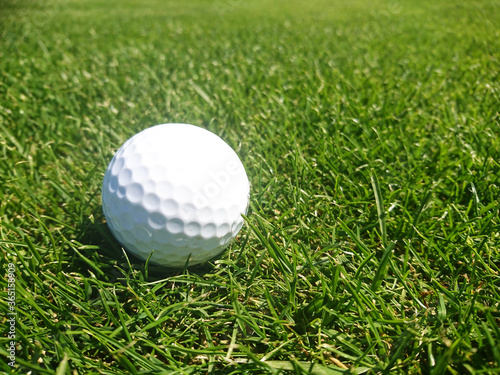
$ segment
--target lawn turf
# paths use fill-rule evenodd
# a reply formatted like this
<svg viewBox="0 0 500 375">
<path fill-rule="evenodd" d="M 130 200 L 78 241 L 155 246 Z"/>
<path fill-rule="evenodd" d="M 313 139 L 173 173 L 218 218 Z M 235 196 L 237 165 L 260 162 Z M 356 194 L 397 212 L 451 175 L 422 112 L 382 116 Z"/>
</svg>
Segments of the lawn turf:
<svg viewBox="0 0 500 375">
<path fill-rule="evenodd" d="M 0 369 L 3 373 L 58 374 L 387 374 L 492 374 L 500 371 L 500 150 L 500 1 L 476 0 L 461 2 L 438 0 L 275 1 L 197 0 L 184 5 L 174 1 L 38 1 L 5 0 L 0 5 L 0 239 L 2 275 Z M 104 171 L 114 152 L 129 137 L 147 127 L 164 122 L 184 122 L 203 126 L 224 138 L 240 155 L 251 181 L 251 206 L 242 233 L 221 257 L 200 268 L 174 271 L 149 266 L 125 254 L 108 230 L 101 211 L 100 188 Z M 9 331 L 8 263 L 15 265 L 16 369 L 8 366 Z"/>
</svg>

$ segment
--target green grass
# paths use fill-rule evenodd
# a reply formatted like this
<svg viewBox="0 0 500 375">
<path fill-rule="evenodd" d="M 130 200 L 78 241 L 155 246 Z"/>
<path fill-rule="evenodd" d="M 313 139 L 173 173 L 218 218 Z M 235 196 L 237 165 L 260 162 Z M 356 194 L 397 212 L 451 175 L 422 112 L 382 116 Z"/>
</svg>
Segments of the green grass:
<svg viewBox="0 0 500 375">
<path fill-rule="evenodd" d="M 284 1 L 196 0 L 184 6 L 175 1 L 6 1 L 0 2 L 0 195 L 1 301 L 0 369 L 1 373 L 62 374 L 491 374 L 500 372 L 500 76 L 500 2 L 496 0 L 447 1 L 429 0 Z M 224 138 L 240 154 L 252 183 L 251 208 L 240 236 L 220 258 L 203 267 L 172 272 L 127 258 L 108 230 L 101 211 L 100 187 L 104 171 L 114 152 L 128 137 L 147 127 L 164 122 L 185 122 L 203 126 Z M 8 366 L 7 264 L 16 266 L 16 370 Z"/>
</svg>

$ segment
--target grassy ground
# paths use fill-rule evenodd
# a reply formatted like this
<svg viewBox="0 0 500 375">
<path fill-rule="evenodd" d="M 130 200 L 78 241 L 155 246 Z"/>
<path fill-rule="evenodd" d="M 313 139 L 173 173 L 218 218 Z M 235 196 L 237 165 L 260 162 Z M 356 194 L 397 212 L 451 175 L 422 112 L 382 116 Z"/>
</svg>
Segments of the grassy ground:
<svg viewBox="0 0 500 375">
<path fill-rule="evenodd" d="M 259 374 L 282 373 L 334 375 L 345 374 L 491 374 L 500 372 L 500 163 L 500 31 L 500 2 L 491 0 L 459 2 L 439 0 L 290 1 L 196 0 L 184 6 L 175 1 L 6 1 L 0 1 L 0 239 L 2 275 L 0 369 L 2 373 L 59 374 Z M 115 150 L 133 133 L 164 121 L 198 124 L 219 134 L 239 152 L 252 183 L 251 210 L 241 234 L 220 259 L 200 268 L 174 272 L 156 268 L 145 269 L 143 263 L 126 257 L 108 230 L 101 211 L 100 187 L 104 171 Z M 16 278 L 15 307 L 9 303 L 9 275 Z M 9 342 L 15 341 L 16 369 L 9 367 Z M 14 339 L 9 339 L 11 311 L 16 312 Z"/>
</svg>

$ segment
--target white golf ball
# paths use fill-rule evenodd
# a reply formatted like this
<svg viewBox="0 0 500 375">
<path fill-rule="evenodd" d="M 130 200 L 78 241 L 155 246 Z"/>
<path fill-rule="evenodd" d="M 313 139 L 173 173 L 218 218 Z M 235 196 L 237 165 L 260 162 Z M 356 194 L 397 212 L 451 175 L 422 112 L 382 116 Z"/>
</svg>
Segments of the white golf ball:
<svg viewBox="0 0 500 375">
<path fill-rule="evenodd" d="M 187 263 L 193 265 L 205 262 L 219 254 L 239 232 L 243 224 L 243 215 L 247 211 L 249 199 L 249 181 L 242 163 L 233 149 L 218 136 L 200 127 L 184 124 L 164 124 L 149 128 L 137 134 L 124 143 L 113 157 L 105 173 L 102 190 L 102 206 L 110 230 L 126 250 L 144 260 L 151 255 L 150 262 L 169 267 L 182 267 Z"/>
</svg>

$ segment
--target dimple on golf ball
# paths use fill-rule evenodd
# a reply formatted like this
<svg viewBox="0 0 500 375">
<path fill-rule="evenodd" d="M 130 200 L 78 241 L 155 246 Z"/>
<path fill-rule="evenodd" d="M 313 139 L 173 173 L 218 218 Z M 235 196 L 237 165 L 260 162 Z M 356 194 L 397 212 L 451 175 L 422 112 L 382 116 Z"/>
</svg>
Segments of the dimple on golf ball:
<svg viewBox="0 0 500 375">
<path fill-rule="evenodd" d="M 248 207 L 250 184 L 243 165 L 234 150 L 218 136 L 200 127 L 186 124 L 162 124 L 147 129 L 137 134 L 124 143 L 113 157 L 105 173 L 102 190 L 102 207 L 110 230 L 125 249 L 139 258 L 145 260 L 150 257 L 150 262 L 169 267 L 180 267 L 202 263 L 220 254 L 241 229 L 243 224 L 243 217 Z"/>
</svg>

